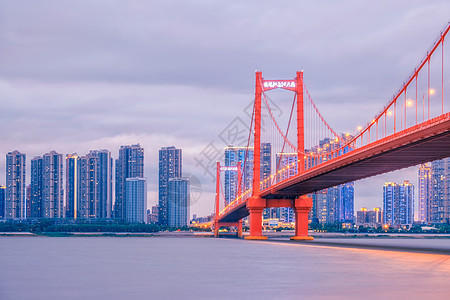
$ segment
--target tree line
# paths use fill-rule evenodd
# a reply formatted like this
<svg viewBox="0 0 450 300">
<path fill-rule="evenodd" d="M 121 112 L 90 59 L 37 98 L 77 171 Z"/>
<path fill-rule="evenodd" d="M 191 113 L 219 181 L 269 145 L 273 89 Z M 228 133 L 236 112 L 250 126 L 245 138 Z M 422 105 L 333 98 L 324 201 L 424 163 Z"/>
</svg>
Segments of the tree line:
<svg viewBox="0 0 450 300">
<path fill-rule="evenodd" d="M 135 224 L 107 223 L 82 223 L 84 222 L 77 223 L 75 222 L 71 224 L 63 224 L 50 220 L 36 220 L 32 222 L 22 222 L 12 221 L 0 222 L 0 232 L 32 232 L 36 233 L 47 232 L 80 232 L 93 233 L 97 232 L 108 233 L 151 233 L 163 231 L 182 231 L 197 230 L 187 226 L 177 227 L 163 226 L 155 224 L 147 224 L 143 223 Z"/>
</svg>

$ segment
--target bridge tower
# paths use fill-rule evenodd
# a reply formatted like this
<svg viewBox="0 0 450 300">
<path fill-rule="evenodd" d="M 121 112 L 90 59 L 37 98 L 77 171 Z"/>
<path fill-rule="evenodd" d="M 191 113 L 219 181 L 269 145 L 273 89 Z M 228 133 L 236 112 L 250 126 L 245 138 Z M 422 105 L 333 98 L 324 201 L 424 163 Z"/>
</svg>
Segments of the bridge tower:
<svg viewBox="0 0 450 300">
<path fill-rule="evenodd" d="M 237 185 L 237 196 L 241 195 L 241 184 L 242 180 L 241 175 L 241 164 L 242 163 L 238 162 L 237 166 L 221 166 L 219 161 L 217 163 L 216 180 L 216 190 L 215 205 L 214 228 L 214 237 L 219 237 L 219 231 L 220 227 L 224 226 L 231 227 L 237 227 L 237 236 L 241 238 L 242 236 L 242 220 L 234 222 L 219 222 L 220 206 L 220 171 L 232 171 L 237 172 L 238 176 Z"/>
<path fill-rule="evenodd" d="M 300 195 L 295 199 L 263 199 L 260 195 L 260 167 L 261 159 L 260 155 L 261 137 L 261 100 L 262 92 L 276 88 L 282 88 L 296 92 L 297 106 L 297 124 L 298 174 L 305 171 L 304 120 L 303 93 L 303 71 L 297 73 L 295 80 L 270 81 L 270 84 L 264 84 L 262 73 L 257 71 L 256 74 L 255 93 L 254 126 L 254 153 L 253 176 L 253 186 L 252 195 L 247 202 L 247 208 L 249 212 L 249 218 L 250 234 L 244 239 L 259 240 L 268 239 L 262 233 L 262 214 L 264 209 L 268 207 L 290 207 L 294 209 L 295 215 L 295 236 L 290 239 L 299 240 L 314 239 L 308 236 L 308 214 L 312 206 L 312 199 L 304 195 Z"/>
</svg>

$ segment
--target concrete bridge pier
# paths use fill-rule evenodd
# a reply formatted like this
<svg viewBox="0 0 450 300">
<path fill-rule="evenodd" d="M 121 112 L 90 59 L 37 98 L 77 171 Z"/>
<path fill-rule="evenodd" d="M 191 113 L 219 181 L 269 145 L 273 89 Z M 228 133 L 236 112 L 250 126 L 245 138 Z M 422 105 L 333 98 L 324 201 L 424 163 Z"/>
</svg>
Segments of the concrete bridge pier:
<svg viewBox="0 0 450 300">
<path fill-rule="evenodd" d="M 247 200 L 247 206 L 249 213 L 249 235 L 244 238 L 250 240 L 265 240 L 268 238 L 262 235 L 262 219 L 263 211 L 266 206 L 266 200 L 261 198 L 260 196 L 253 196 Z"/>
<path fill-rule="evenodd" d="M 295 235 L 289 239 L 294 240 L 313 240 L 314 238 L 308 235 L 308 216 L 311 209 L 313 205 L 312 198 L 304 195 L 296 199 L 294 204 L 295 220 Z"/>
</svg>

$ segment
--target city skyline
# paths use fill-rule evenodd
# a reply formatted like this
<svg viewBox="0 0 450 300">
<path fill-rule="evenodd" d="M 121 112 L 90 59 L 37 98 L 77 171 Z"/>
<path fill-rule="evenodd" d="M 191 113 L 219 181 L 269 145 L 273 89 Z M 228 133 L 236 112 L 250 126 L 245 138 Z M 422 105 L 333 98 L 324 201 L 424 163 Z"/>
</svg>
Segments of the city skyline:
<svg viewBox="0 0 450 300">
<path fill-rule="evenodd" d="M 49 153 L 46 153 L 41 156 L 35 156 L 29 159 L 29 164 L 26 163 L 27 158 L 27 153 L 22 153 L 17 150 L 15 150 L 8 153 L 14 153 L 22 155 L 25 155 L 25 166 L 26 170 L 25 183 L 25 189 L 33 186 L 33 161 L 35 161 L 51 154 L 58 155 L 62 155 L 53 150 L 49 151 Z M 67 185 L 69 180 L 68 178 L 69 174 L 67 164 L 67 162 L 64 162 L 64 168 L 59 171 L 63 172 L 64 170 L 64 175 L 61 175 L 64 179 L 62 183 L 63 197 L 65 211 L 64 214 L 65 215 L 69 206 L 70 206 L 68 198 L 68 192 L 71 188 Z M 107 152 L 111 160 L 114 160 L 109 150 L 103 149 L 105 150 L 90 150 L 86 156 L 79 156 L 74 153 L 70 154 L 66 154 L 65 159 L 73 158 L 78 159 L 83 158 L 85 159 L 91 156 L 98 156 L 98 153 L 103 153 Z M 420 208 L 419 197 L 414 197 L 414 220 L 420 220 Z M 412 180 L 404 179 L 398 179 L 402 182 L 405 181 L 412 182 L 416 181 L 420 183 L 420 174 L 417 176 L 420 169 L 422 165 L 416 166 L 411 169 L 416 169 L 416 176 Z M 295 161 L 291 159 L 291 156 L 296 158 L 296 154 L 283 154 L 283 160 L 282 165 L 285 166 L 287 157 L 289 157 L 288 162 Z M 159 201 L 155 203 L 147 195 L 147 207 L 149 208 L 155 205 L 159 205 L 161 203 Z M 138 147 L 140 150 L 140 143 L 135 145 L 127 146 L 120 146 L 119 153 L 121 149 L 123 150 L 129 148 L 134 148 Z M 373 207 L 381 207 L 383 204 L 383 189 L 381 189 L 379 200 L 379 205 Z M 230 149 L 244 149 L 241 147 L 235 147 L 229 146 L 224 148 L 226 154 Z M 177 149 L 172 146 L 167 147 L 163 147 L 158 151 L 170 149 L 181 151 L 183 149 Z M 413 183 L 412 186 L 416 195 L 419 195 L 418 188 Z M 355 204 L 354 209 L 354 215 L 356 218 L 356 211 L 361 208 L 365 208 L 366 206 L 357 207 Z M 116 180 L 111 182 L 112 186 L 112 189 L 116 189 Z M 115 201 L 108 207 L 111 207 L 111 212 L 114 207 L 116 203 Z M 280 154 L 277 154 L 275 159 L 277 163 L 278 162 Z M 115 174 L 115 164 L 111 171 L 112 174 Z M 197 214 L 196 212 L 191 210 L 190 215 Z M 139 173 L 141 177 L 146 177 L 144 173 Z M 293 175 L 291 173 L 288 177 L 279 179 L 285 179 Z M 31 201 L 33 201 L 33 195 L 31 194 Z M 106 212 L 101 215 L 106 215 L 109 213 Z M 30 166 L 31 171 L 26 168 Z M 142 171 L 146 167 L 142 166 Z M 31 189 L 31 193 L 33 194 L 33 189 Z M 210 213 L 203 215 L 206 216 L 210 214 Z M 270 143 L 264 145 L 269 145 L 270 149 Z M 113 197 L 117 197 L 115 193 Z M 225 161 L 228 158 L 224 157 Z M 354 185 L 354 182 L 349 183 Z M 250 153 L 253 153 L 252 149 Z M 181 175 L 175 177 L 181 177 Z M 2 184 L 0 181 L 0 187 Z M 29 206 L 31 204 L 26 204 Z M 252 173 L 252 170 L 249 172 Z M 234 163 L 231 165 L 235 165 Z M 107 207 L 106 205 L 103 206 Z"/>
<path fill-rule="evenodd" d="M 326 119 L 340 132 L 353 131 L 361 122 L 367 122 L 388 100 L 423 55 L 448 18 L 446 13 L 450 7 L 446 0 L 431 3 L 401 1 L 395 3 L 359 3 L 352 1 L 329 3 L 319 20 L 298 18 L 296 11 L 315 16 L 320 9 L 310 4 L 291 3 L 292 9 L 287 12 L 271 5 L 270 14 L 263 8 L 270 4 L 262 1 L 258 7 L 242 4 L 239 7 L 223 3 L 223 9 L 217 10 L 214 4 L 196 5 L 188 2 L 172 7 L 155 5 L 124 4 L 120 11 L 109 11 L 110 7 L 100 4 L 88 8 L 81 4 L 68 11 L 64 6 L 54 5 L 50 9 L 43 4 L 31 4 L 26 8 L 13 3 L 2 3 L 0 12 L 3 25 L 0 30 L 5 46 L 0 57 L 3 68 L 0 72 L 0 100 L 2 105 L 2 144 L 0 154 L 3 155 L 16 149 L 30 157 L 48 152 L 51 148 L 60 153 L 88 153 L 91 149 L 113 149 L 112 157 L 118 157 L 118 146 L 140 143 L 146 151 L 148 162 L 156 162 L 160 146 L 172 145 L 185 149 L 185 170 L 199 177 L 203 192 L 200 200 L 193 205 L 192 213 L 207 215 L 213 211 L 214 184 L 194 160 L 210 142 L 220 140 L 220 135 L 237 116 L 246 122 L 248 119 L 244 111 L 254 96 L 254 69 L 261 69 L 268 78 L 293 78 L 296 69 L 305 69 L 305 82 Z M 410 180 L 414 184 L 417 194 L 417 167 L 355 182 L 355 208 L 380 206 L 380 188 L 384 182 Z M 149 205 L 156 205 L 158 199 L 157 163 L 146 164 L 145 175 L 148 179 Z M 0 184 L 6 184 L 5 160 L 0 159 Z M 73 26 L 79 23 L 75 15 L 84 15 L 87 10 L 92 13 L 86 17 L 85 26 Z M 168 34 L 163 36 L 151 28 L 159 28 L 158 24 L 167 24 Z M 172 15 L 164 14 L 164 19 L 154 13 L 154 5 Z M 325 33 L 325 37 L 307 28 L 316 27 Z M 248 26 L 241 26 L 241 15 L 246 15 Z M 349 108 L 357 109 L 360 113 L 356 117 Z M 194 16 L 208 16 L 204 21 Z M 169 28 L 183 28 L 182 33 Z M 115 47 L 126 43 L 129 47 Z M 333 51 L 329 51 L 329 44 L 333 45 Z M 330 40 L 324 45 L 324 37 Z M 294 28 L 290 24 L 299 24 Z"/>
</svg>

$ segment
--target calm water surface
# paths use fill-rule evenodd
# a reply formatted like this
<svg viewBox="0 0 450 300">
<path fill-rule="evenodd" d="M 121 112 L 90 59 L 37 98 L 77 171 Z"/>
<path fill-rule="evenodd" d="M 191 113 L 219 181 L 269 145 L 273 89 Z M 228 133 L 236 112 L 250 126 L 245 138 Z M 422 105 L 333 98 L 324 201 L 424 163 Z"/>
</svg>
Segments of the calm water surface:
<svg viewBox="0 0 450 300">
<path fill-rule="evenodd" d="M 87 237 L 0 237 L 0 300 L 17 299 L 262 299 L 409 299 L 450 299 L 450 256 L 442 255 L 373 250 L 337 248 L 333 247 L 271 242 L 254 242 L 230 239 L 190 238 Z"/>
</svg>

